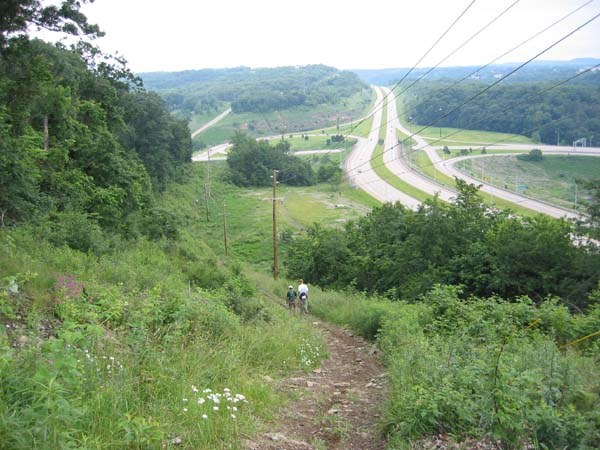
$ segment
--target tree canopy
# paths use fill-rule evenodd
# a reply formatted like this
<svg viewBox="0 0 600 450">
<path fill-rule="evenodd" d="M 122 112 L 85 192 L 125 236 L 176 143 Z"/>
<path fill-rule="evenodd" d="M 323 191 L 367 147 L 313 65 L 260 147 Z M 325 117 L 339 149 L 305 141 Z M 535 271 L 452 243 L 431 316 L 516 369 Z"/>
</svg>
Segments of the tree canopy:
<svg viewBox="0 0 600 450">
<path fill-rule="evenodd" d="M 584 137 L 593 139 L 600 134 L 600 77 L 594 75 L 595 82 L 566 84 L 545 92 L 554 83 L 515 83 L 497 86 L 447 116 L 440 119 L 446 113 L 456 108 L 483 89 L 484 85 L 477 83 L 462 84 L 447 89 L 447 83 L 442 82 L 420 83 L 412 95 L 407 98 L 406 109 L 412 117 L 413 121 L 420 124 L 511 133 L 525 135 L 544 143 L 555 144 L 558 140 L 565 145 L 572 145 L 573 141 Z"/>
<path fill-rule="evenodd" d="M 278 179 L 293 186 L 314 184 L 315 176 L 309 163 L 303 161 L 299 158 L 289 154 L 289 142 L 281 141 L 273 146 L 264 140 L 257 140 L 238 131 L 232 139 L 233 146 L 229 152 L 227 160 L 231 173 L 232 182 L 240 186 L 267 186 L 273 183 L 271 177 L 274 169 L 279 172 Z"/>
<path fill-rule="evenodd" d="M 81 42 L 69 48 L 29 38 L 25 33 L 28 23 L 75 34 L 98 34 L 97 27 L 89 25 L 86 18 L 79 12 L 80 2 L 66 1 L 59 7 L 42 7 L 40 2 L 9 2 L 1 12 L 3 45 L 0 51 L 0 216 L 2 225 L 48 221 L 51 230 L 62 228 L 63 236 L 70 235 L 66 230 L 68 221 L 77 229 L 101 227 L 130 232 L 138 226 L 131 225 L 152 211 L 153 191 L 163 189 L 167 180 L 175 178 L 180 167 L 191 159 L 191 138 L 186 124 L 172 117 L 159 97 L 142 89 L 122 60 L 111 60 L 88 43 Z"/>
<path fill-rule="evenodd" d="M 454 203 L 449 205 L 437 199 L 426 202 L 417 212 L 406 209 L 400 204 L 387 204 L 375 209 L 365 217 L 347 224 L 344 230 L 314 226 L 308 229 L 305 235 L 295 238 L 289 248 L 286 266 L 290 277 L 304 277 L 324 287 L 339 288 L 353 287 L 357 289 L 384 294 L 392 298 L 415 299 L 429 291 L 436 284 L 463 285 L 465 294 L 486 297 L 494 295 L 509 299 L 527 296 L 538 302 L 550 295 L 560 296 L 568 304 L 584 307 L 588 296 L 596 288 L 600 279 L 600 254 L 595 246 L 578 246 L 572 239 L 573 228 L 570 223 L 552 219 L 542 215 L 531 218 L 514 217 L 504 212 L 489 211 L 481 201 L 476 188 L 458 181 L 460 193 Z"/>
</svg>

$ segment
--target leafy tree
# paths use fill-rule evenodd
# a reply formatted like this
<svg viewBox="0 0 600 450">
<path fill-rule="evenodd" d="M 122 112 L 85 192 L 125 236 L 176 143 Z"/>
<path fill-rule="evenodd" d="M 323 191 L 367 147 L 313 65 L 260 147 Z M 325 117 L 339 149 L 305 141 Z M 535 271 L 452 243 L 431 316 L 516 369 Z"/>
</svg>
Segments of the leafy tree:
<svg viewBox="0 0 600 450">
<path fill-rule="evenodd" d="M 280 141 L 274 146 L 263 140 L 259 141 L 238 131 L 232 139 L 232 147 L 229 152 L 227 160 L 231 173 L 232 181 L 236 184 L 242 186 L 267 186 L 272 183 L 271 176 L 274 169 L 279 171 L 278 178 L 281 181 L 291 185 L 311 185 L 314 181 L 314 174 L 310 165 L 299 158 L 289 154 L 289 141 Z"/>
<path fill-rule="evenodd" d="M 100 30 L 97 25 L 89 24 L 86 17 L 80 11 L 81 4 L 89 1 L 65 0 L 59 5 L 52 5 L 44 6 L 40 0 L 4 0 L 0 12 L 0 48 L 6 46 L 10 35 L 17 33 L 26 32 L 29 25 L 54 31 L 58 31 L 74 35 L 85 35 L 93 38 L 105 35 Z"/>
<path fill-rule="evenodd" d="M 190 161 L 192 153 L 192 143 L 187 124 L 182 120 L 176 118 L 168 112 L 161 97 L 157 93 L 139 92 L 134 92 L 123 95 L 121 100 L 125 113 L 123 118 L 126 125 L 126 130 L 121 136 L 121 140 L 126 147 L 135 149 L 152 179 L 154 186 L 160 190 L 164 189 L 167 180 L 174 178 L 178 172 L 178 167 Z"/>
</svg>

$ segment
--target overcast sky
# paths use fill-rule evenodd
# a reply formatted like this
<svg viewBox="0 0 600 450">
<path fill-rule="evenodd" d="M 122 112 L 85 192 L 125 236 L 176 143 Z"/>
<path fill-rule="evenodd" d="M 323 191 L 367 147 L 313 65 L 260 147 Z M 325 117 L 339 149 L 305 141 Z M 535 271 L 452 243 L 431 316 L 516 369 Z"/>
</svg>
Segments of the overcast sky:
<svg viewBox="0 0 600 450">
<path fill-rule="evenodd" d="M 118 52 L 128 60 L 130 68 L 136 72 L 233 67 L 237 66 L 268 67 L 288 65 L 327 64 L 341 69 L 411 67 L 472 0 L 169 0 L 97 0 L 81 9 L 92 23 L 97 23 L 107 34 L 96 43 L 107 52 Z M 443 66 L 484 64 L 588 1 L 586 0 L 520 0 L 509 12 L 460 51 L 445 62 Z M 466 14 L 420 66 L 433 66 L 515 0 L 477 0 Z M 595 0 L 580 11 L 520 49 L 504 58 L 503 62 L 522 61 L 528 59 L 584 22 L 600 12 L 600 0 Z M 600 57 L 600 17 L 540 58 L 565 60 L 582 57 Z"/>
</svg>

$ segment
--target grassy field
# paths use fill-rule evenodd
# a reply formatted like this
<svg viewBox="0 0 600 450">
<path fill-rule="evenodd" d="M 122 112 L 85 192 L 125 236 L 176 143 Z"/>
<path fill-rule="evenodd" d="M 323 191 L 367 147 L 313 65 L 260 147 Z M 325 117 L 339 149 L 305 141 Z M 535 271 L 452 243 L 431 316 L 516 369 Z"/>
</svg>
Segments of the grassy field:
<svg viewBox="0 0 600 450">
<path fill-rule="evenodd" d="M 508 133 L 493 132 L 478 130 L 460 130 L 455 128 L 435 127 L 431 127 L 420 133 L 424 138 L 430 142 L 438 141 L 434 145 L 446 145 L 450 146 L 465 145 L 477 145 L 486 144 L 490 145 L 500 141 L 503 143 L 532 143 L 531 139 L 524 136 L 513 135 Z M 410 127 L 414 133 L 424 126 L 416 124 L 411 124 Z M 440 138 L 456 132 L 459 132 L 447 138 L 439 141 Z"/>
<path fill-rule="evenodd" d="M 444 185 L 454 189 L 456 185 L 454 178 L 447 176 L 435 168 L 427 154 L 423 150 L 409 152 L 409 158 L 414 167 L 427 176 Z M 523 207 L 494 196 L 482 196 L 484 203 L 497 208 L 509 209 L 514 212 L 526 216 L 530 216 L 536 214 L 533 211 Z M 449 159 L 460 155 L 460 151 L 449 154 L 445 154 L 442 150 L 438 150 L 438 155 L 444 159 Z M 508 151 L 502 150 L 489 150 L 488 154 L 506 153 Z M 397 129 L 397 136 L 399 140 L 408 137 Z M 474 154 L 480 154 L 480 151 L 474 151 Z"/>
<path fill-rule="evenodd" d="M 285 140 L 290 143 L 290 147 L 292 151 L 327 149 L 341 149 L 346 150 L 352 147 L 356 141 L 355 139 L 351 139 L 349 138 L 342 143 L 333 142 L 328 145 L 327 142 L 331 137 L 326 135 L 308 136 L 303 139 L 301 134 L 294 134 L 292 135 L 286 135 Z M 272 141 L 272 145 L 276 143 L 276 141 Z"/>
<path fill-rule="evenodd" d="M 193 115 L 190 119 L 189 126 L 191 132 L 193 132 L 223 112 L 230 107 L 229 103 L 222 103 L 215 109 L 211 111 Z"/>
<path fill-rule="evenodd" d="M 365 115 L 371 104 L 370 94 L 363 92 L 350 97 L 337 104 L 323 104 L 312 107 L 306 106 L 285 110 L 262 113 L 231 113 L 216 125 L 194 139 L 209 145 L 215 145 L 226 141 L 237 131 L 243 131 L 257 137 L 264 136 L 295 133 L 316 129 L 319 133 L 327 127 L 331 127 L 335 124 L 338 119 L 343 122 Z"/>
<path fill-rule="evenodd" d="M 229 247 L 229 251 L 232 256 L 250 262 L 268 272 L 271 266 L 272 251 L 269 245 L 272 240 L 272 191 L 271 187 L 259 188 L 238 188 L 220 181 L 225 171 L 225 162 L 214 162 L 211 167 L 211 177 L 213 181 L 212 194 L 209 204 L 209 219 L 207 223 L 202 182 L 198 182 L 196 191 L 192 193 L 190 186 L 175 190 L 168 194 L 173 204 L 196 204 L 191 220 L 195 225 L 195 232 L 205 240 L 217 255 L 224 256 L 223 237 L 223 203 L 226 203 Z M 306 187 L 293 187 L 280 184 L 278 189 L 279 207 L 279 230 L 285 235 L 293 234 L 315 222 L 341 225 L 349 220 L 357 218 L 368 213 L 370 208 L 379 204 L 363 192 L 346 186 L 341 187 L 325 184 Z M 192 167 L 201 181 L 206 169 L 202 164 Z M 285 238 L 280 246 L 285 249 Z"/>
<path fill-rule="evenodd" d="M 545 155 L 543 161 L 539 162 L 521 161 L 514 156 L 474 159 L 460 162 L 456 167 L 480 179 L 483 171 L 485 177 L 490 177 L 492 184 L 522 193 L 528 196 L 549 202 L 561 206 L 573 208 L 582 202 L 582 195 L 576 180 L 588 180 L 598 176 L 600 172 L 600 158 L 589 156 Z"/>
<path fill-rule="evenodd" d="M 419 133 L 421 136 L 434 145 L 444 146 L 471 145 L 492 144 L 502 140 L 502 143 L 533 143 L 532 139 L 525 136 L 514 135 L 509 133 L 492 132 L 480 130 L 471 130 L 443 127 L 432 126 Z M 397 108 L 399 117 L 402 124 L 412 132 L 416 132 L 425 126 L 410 122 L 407 118 L 404 103 L 402 98 L 397 98 Z M 449 134 L 453 134 L 446 139 L 443 138 Z"/>
</svg>

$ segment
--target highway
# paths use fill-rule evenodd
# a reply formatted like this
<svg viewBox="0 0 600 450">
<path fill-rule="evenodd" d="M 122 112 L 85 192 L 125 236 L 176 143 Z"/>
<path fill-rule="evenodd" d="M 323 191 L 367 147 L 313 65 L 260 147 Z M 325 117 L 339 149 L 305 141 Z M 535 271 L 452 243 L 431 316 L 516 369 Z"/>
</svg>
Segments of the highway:
<svg viewBox="0 0 600 450">
<path fill-rule="evenodd" d="M 351 185 L 360 188 L 381 202 L 400 202 L 408 207 L 416 210 L 421 203 L 397 189 L 379 177 L 375 172 L 370 161 L 372 157 L 379 138 L 379 130 L 382 123 L 382 108 L 378 106 L 383 98 L 382 88 L 374 87 L 377 97 L 375 103 L 372 127 L 367 138 L 357 137 L 357 142 L 354 146 L 352 151 L 344 162 L 344 170 L 347 175 Z"/>
</svg>

